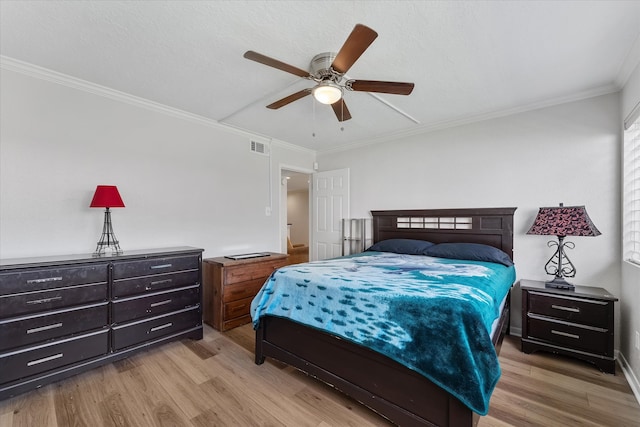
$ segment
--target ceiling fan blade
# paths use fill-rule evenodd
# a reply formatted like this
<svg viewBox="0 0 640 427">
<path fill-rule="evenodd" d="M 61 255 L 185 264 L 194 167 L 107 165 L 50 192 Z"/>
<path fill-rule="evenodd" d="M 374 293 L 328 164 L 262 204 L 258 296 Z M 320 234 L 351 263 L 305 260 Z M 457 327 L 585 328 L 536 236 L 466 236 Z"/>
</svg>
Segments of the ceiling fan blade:
<svg viewBox="0 0 640 427">
<path fill-rule="evenodd" d="M 332 104 L 331 105 L 333 109 L 336 116 L 340 122 L 348 120 L 352 118 L 350 113 L 344 101 L 344 98 L 341 98 L 340 100 Z"/>
<path fill-rule="evenodd" d="M 346 88 L 356 91 L 374 92 L 404 95 L 409 95 L 412 91 L 415 83 L 378 81 L 368 80 L 349 80 L 346 84 Z"/>
<path fill-rule="evenodd" d="M 288 64 L 253 51 L 247 51 L 243 56 L 246 58 L 263 64 L 304 78 L 306 78 L 310 76 L 309 72 Z"/>
<path fill-rule="evenodd" d="M 347 72 L 356 61 L 378 36 L 378 34 L 372 29 L 361 24 L 357 24 L 354 28 L 349 36 L 334 59 L 331 67 L 337 72 L 343 74 Z"/>
<path fill-rule="evenodd" d="M 288 104 L 304 97 L 311 93 L 311 89 L 304 89 L 300 91 L 290 95 L 275 102 L 267 106 L 267 108 L 272 109 L 278 109 Z"/>
</svg>

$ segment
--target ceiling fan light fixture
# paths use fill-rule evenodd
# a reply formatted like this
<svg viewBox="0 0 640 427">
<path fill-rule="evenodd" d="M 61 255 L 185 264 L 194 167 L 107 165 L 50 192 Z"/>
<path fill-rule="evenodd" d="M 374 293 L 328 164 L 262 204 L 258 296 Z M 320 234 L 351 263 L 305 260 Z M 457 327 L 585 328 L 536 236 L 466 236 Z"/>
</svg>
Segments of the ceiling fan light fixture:
<svg viewBox="0 0 640 427">
<path fill-rule="evenodd" d="M 342 88 L 338 85 L 330 81 L 320 82 L 317 86 L 312 89 L 312 93 L 315 99 L 319 102 L 323 104 L 333 104 L 341 99 L 343 94 Z"/>
</svg>

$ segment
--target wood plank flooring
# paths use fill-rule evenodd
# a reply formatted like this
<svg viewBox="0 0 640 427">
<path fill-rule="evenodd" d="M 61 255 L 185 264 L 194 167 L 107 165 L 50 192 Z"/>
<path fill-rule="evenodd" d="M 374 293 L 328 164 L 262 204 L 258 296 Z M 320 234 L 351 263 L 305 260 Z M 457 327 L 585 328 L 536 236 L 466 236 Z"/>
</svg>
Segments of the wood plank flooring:
<svg viewBox="0 0 640 427">
<path fill-rule="evenodd" d="M 189 426 L 200 427 L 223 426 L 359 426 L 389 426 L 388 422 L 373 412 L 328 386 L 313 379 L 288 366 L 269 360 L 260 366 L 255 365 L 253 359 L 254 336 L 251 327 L 247 325 L 222 334 L 206 326 L 204 339 L 200 341 L 186 340 L 169 344 L 19 396 L 0 402 L 0 427 L 135 426 Z M 576 360 L 543 353 L 525 355 L 519 351 L 519 338 L 506 337 L 500 357 L 503 374 L 492 397 L 489 415 L 480 419 L 478 426 L 640 426 L 640 407 L 622 374 L 612 375 L 602 373 L 590 365 Z"/>
</svg>

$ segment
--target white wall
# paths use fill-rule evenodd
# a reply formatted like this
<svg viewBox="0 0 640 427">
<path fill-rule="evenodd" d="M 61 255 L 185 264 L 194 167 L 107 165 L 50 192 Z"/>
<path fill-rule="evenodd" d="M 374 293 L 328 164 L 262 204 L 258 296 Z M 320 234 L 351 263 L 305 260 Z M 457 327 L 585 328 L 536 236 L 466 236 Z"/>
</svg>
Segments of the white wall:
<svg viewBox="0 0 640 427">
<path fill-rule="evenodd" d="M 616 296 L 620 296 L 620 114 L 620 103 L 617 93 L 402 139 L 396 141 L 339 152 L 319 154 L 318 160 L 321 171 L 349 167 L 351 175 L 351 211 L 353 217 L 368 216 L 370 210 L 391 209 L 477 207 L 518 207 L 515 216 L 515 261 L 519 278 L 546 280 L 544 265 L 553 252 L 546 245 L 549 237 L 525 235 L 540 207 L 556 205 L 560 202 L 570 205 L 585 205 L 590 216 L 603 235 L 594 238 L 580 237 L 570 239 L 577 247 L 568 254 L 578 269 L 574 283 L 603 287 Z M 519 333 L 521 326 L 520 291 L 517 286 L 512 299 L 513 309 L 511 320 L 513 331 Z"/>
<path fill-rule="evenodd" d="M 309 190 L 296 190 L 294 191 L 288 191 L 287 196 L 287 221 L 291 226 L 291 240 L 293 244 L 300 244 L 309 245 Z"/>
<path fill-rule="evenodd" d="M 112 210 L 114 230 L 123 250 L 141 249 L 185 245 L 205 248 L 205 258 L 231 253 L 281 249 L 279 234 L 279 164 L 283 163 L 311 169 L 315 152 L 291 148 L 284 144 L 272 144 L 272 159 L 249 152 L 249 136 L 219 126 L 182 118 L 15 72 L 3 68 L 0 77 L 0 258 L 92 252 L 101 233 L 104 210 L 88 207 L 97 184 L 118 185 L 126 207 Z M 273 206 L 272 216 L 265 216 L 266 206 Z"/>
<path fill-rule="evenodd" d="M 634 347 L 636 331 L 640 332 L 640 298 L 640 267 L 623 260 L 622 265 L 622 282 L 620 298 L 621 312 L 621 323 L 620 327 L 621 339 L 620 351 L 634 377 L 634 384 L 636 396 L 640 398 L 640 350 Z M 622 92 L 622 111 L 620 123 L 640 101 L 640 64 L 628 80 Z"/>
</svg>

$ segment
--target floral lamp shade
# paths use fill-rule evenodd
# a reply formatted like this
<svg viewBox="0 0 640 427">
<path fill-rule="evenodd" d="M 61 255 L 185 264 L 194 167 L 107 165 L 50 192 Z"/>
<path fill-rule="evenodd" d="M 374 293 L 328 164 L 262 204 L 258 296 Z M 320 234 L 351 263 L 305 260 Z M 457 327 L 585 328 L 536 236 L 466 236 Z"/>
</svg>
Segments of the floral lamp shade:
<svg viewBox="0 0 640 427">
<path fill-rule="evenodd" d="M 545 287 L 569 290 L 574 290 L 575 286 L 566 281 L 564 277 L 575 277 L 576 271 L 575 267 L 565 253 L 565 249 L 572 249 L 576 246 L 571 242 L 564 242 L 565 236 L 597 236 L 601 234 L 591 220 L 584 206 L 565 206 L 561 203 L 556 207 L 541 207 L 534 221 L 527 234 L 535 235 L 550 235 L 558 237 L 558 242 L 552 241 L 548 242 L 549 247 L 557 246 L 555 252 L 544 266 L 547 274 L 555 276 L 553 280 L 545 283 Z"/>
<path fill-rule="evenodd" d="M 591 220 L 586 211 L 585 206 L 561 206 L 555 207 L 544 207 L 540 208 L 535 220 L 527 234 L 540 235 L 571 236 L 597 236 L 601 234 Z"/>
</svg>

